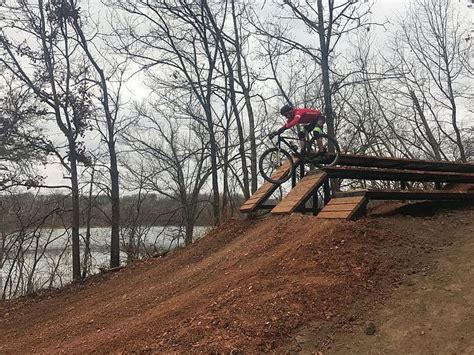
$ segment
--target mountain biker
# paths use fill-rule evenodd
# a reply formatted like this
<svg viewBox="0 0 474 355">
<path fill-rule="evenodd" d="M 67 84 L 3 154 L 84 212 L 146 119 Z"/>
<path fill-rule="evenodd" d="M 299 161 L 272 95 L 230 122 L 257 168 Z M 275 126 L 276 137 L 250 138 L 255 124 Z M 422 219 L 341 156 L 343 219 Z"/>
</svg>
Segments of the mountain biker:
<svg viewBox="0 0 474 355">
<path fill-rule="evenodd" d="M 285 105 L 280 109 L 280 113 L 287 118 L 287 123 L 278 130 L 270 134 L 269 137 L 271 138 L 284 132 L 284 131 L 297 125 L 303 126 L 303 131 L 298 128 L 298 137 L 300 141 L 300 146 L 302 150 L 305 150 L 306 135 L 310 132 L 317 133 L 322 133 L 322 128 L 325 122 L 325 118 L 318 109 L 296 108 L 290 103 Z M 322 151 L 322 144 L 319 138 L 317 142 L 319 150 Z"/>
</svg>

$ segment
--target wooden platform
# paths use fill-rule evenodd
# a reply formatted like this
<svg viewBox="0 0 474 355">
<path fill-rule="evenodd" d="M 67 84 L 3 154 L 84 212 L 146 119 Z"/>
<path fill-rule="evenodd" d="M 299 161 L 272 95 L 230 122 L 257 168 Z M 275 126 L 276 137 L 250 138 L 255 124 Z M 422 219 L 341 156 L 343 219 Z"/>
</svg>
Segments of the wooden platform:
<svg viewBox="0 0 474 355">
<path fill-rule="evenodd" d="M 345 197 L 335 198 L 331 199 L 327 205 L 321 210 L 317 216 L 317 218 L 322 219 L 344 219 L 348 220 L 360 218 L 361 216 L 365 214 L 365 209 L 368 199 L 364 196 L 357 196 L 355 197 Z"/>
<path fill-rule="evenodd" d="M 245 213 L 249 213 L 254 211 L 266 200 L 267 200 L 278 187 L 280 185 L 266 182 L 240 207 L 240 212 Z M 279 169 L 272 175 L 272 179 L 278 179 L 288 173 L 291 168 L 289 161 L 285 161 Z M 295 159 L 294 164 L 298 164 L 298 159 Z"/>
<path fill-rule="evenodd" d="M 346 166 L 371 167 L 390 169 L 394 169 L 428 171 L 439 171 L 465 173 L 474 173 L 474 163 L 466 163 L 447 161 L 421 160 L 411 159 L 383 157 L 341 154 L 337 165 Z M 333 159 L 330 155 L 327 160 L 330 161 Z"/>
<path fill-rule="evenodd" d="M 318 172 L 305 177 L 295 186 L 283 200 L 278 203 L 276 207 L 272 209 L 271 214 L 290 214 L 296 210 L 300 204 L 301 204 L 318 188 L 323 184 L 326 178 L 326 173 L 322 172 Z"/>
<path fill-rule="evenodd" d="M 474 194 L 470 192 L 440 190 L 442 183 L 467 184 L 474 184 L 474 163 L 466 163 L 380 157 L 342 154 L 338 162 L 338 166 L 322 168 L 326 175 L 322 177 L 309 176 L 303 179 L 295 186 L 296 174 L 292 176 L 294 189 L 276 206 L 269 205 L 264 203 L 276 189 L 278 185 L 266 183 L 242 206 L 240 210 L 247 213 L 260 209 L 272 209 L 272 214 L 288 214 L 296 211 L 303 212 L 319 213 L 319 218 L 357 218 L 364 211 L 368 200 L 443 200 L 474 201 Z M 434 182 L 438 190 L 372 190 L 352 192 L 339 192 L 332 196 L 334 198 L 319 212 L 317 203 L 313 203 L 313 208 L 305 208 L 304 204 L 310 198 L 317 187 L 332 178 L 359 180 L 381 180 L 407 182 Z M 330 197 L 329 186 L 325 184 L 325 203 Z M 282 171 L 277 171 L 276 175 L 285 173 L 285 167 L 281 166 Z"/>
<path fill-rule="evenodd" d="M 443 182 L 466 183 L 474 183 L 474 173 L 443 172 L 439 171 L 427 171 L 395 169 L 360 167 L 348 167 L 328 167 L 323 170 L 327 172 L 329 178 L 361 179 L 368 180 L 410 181 Z"/>
</svg>

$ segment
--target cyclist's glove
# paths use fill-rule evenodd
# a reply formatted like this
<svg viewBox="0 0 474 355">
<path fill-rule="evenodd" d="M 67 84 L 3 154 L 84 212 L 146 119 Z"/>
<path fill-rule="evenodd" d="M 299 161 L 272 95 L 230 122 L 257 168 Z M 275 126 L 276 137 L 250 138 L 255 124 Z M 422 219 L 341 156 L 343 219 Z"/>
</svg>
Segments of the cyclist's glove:
<svg viewBox="0 0 474 355">
<path fill-rule="evenodd" d="M 285 131 L 286 129 L 283 127 L 278 130 L 269 134 L 269 138 L 271 139 L 278 135 L 279 135 Z"/>
</svg>

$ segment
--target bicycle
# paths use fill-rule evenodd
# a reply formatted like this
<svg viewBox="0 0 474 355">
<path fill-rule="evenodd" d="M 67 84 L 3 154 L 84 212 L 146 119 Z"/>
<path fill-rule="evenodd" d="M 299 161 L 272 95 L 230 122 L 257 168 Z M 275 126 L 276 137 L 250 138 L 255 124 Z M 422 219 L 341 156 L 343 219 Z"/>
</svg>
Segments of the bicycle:
<svg viewBox="0 0 474 355">
<path fill-rule="evenodd" d="M 337 163 L 340 155 L 340 148 L 336 139 L 326 134 L 315 132 L 314 137 L 308 141 L 305 141 L 305 149 L 301 152 L 298 151 L 298 146 L 286 140 L 301 140 L 298 138 L 286 137 L 279 135 L 275 146 L 264 151 L 259 160 L 259 170 L 265 180 L 275 184 L 280 184 L 288 180 L 295 165 L 294 158 L 297 158 L 301 164 L 309 163 L 321 169 L 325 167 L 333 166 Z M 275 171 L 280 168 L 285 160 L 289 161 L 290 167 L 284 175 L 279 177 L 274 176 Z M 319 140 L 318 147 L 319 151 L 315 152 L 311 150 L 314 145 L 314 143 Z M 291 154 L 280 146 L 284 143 L 292 152 Z"/>
</svg>

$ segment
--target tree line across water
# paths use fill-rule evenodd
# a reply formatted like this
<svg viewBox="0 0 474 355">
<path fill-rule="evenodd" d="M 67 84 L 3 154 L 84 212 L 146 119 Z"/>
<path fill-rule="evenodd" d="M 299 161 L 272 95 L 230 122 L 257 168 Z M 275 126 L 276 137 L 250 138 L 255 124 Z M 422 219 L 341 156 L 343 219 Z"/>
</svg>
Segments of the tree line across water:
<svg viewBox="0 0 474 355">
<path fill-rule="evenodd" d="M 70 195 L 58 193 L 45 195 L 36 195 L 32 193 L 20 193 L 22 194 L 4 195 L 0 197 L 0 233 L 11 233 L 17 231 L 21 225 L 33 228 L 39 225 L 44 228 L 69 228 L 72 212 Z M 154 194 L 149 194 L 145 196 L 134 195 L 122 196 L 120 200 L 121 216 L 120 225 L 147 225 L 151 226 L 184 225 L 184 216 L 182 208 L 176 200 Z M 80 228 L 91 227 L 110 227 L 111 199 L 106 195 L 96 195 L 91 201 L 86 197 L 81 195 L 79 200 L 82 207 L 79 222 Z M 196 207 L 200 212 L 192 225 L 196 226 L 213 226 L 212 211 L 209 203 L 210 194 L 200 196 Z M 243 197 L 241 196 L 232 201 L 233 214 L 238 216 L 238 208 L 243 202 Z"/>
<path fill-rule="evenodd" d="M 411 0 L 399 14 L 386 19 L 373 17 L 379 1 L 327 0 L 308 2 L 285 0 L 260 1 L 162 0 L 103 0 L 100 6 L 79 0 L 7 1 L 0 5 L 0 189 L 3 204 L 17 208 L 1 215 L 7 220 L 16 213 L 18 228 L 29 224 L 17 216 L 35 214 L 34 226 L 61 223 L 70 230 L 73 280 L 85 278 L 80 246 L 80 228 L 86 220 L 110 226 L 110 267 L 120 266 L 121 227 L 155 219 L 161 222 L 167 218 L 183 226 L 186 245 L 192 242 L 194 226 L 206 222 L 216 226 L 235 214 L 237 202 L 250 196 L 258 188 L 258 156 L 268 143 L 267 134 L 284 123 L 277 113 L 280 106 L 289 101 L 298 106 L 320 108 L 326 116 L 326 131 L 337 138 L 344 153 L 471 162 L 474 158 L 472 31 L 467 3 L 448 0 Z M 53 180 L 40 175 L 42 165 L 56 172 Z M 16 243 L 7 250 L 11 255 L 21 249 Z M 44 202 L 45 209 L 35 208 Z M 5 260 L 4 248 L 0 260 Z"/>
<path fill-rule="evenodd" d="M 19 194 L 4 194 L 0 199 L 0 299 L 13 297 L 37 291 L 45 287 L 62 286 L 72 278 L 67 274 L 70 269 L 71 229 L 70 225 L 72 210 L 70 195 L 58 193 L 43 195 L 28 192 Z M 120 202 L 121 211 L 120 232 L 120 249 L 122 262 L 129 262 L 146 257 L 159 256 L 185 243 L 187 231 L 192 227 L 194 237 L 199 236 L 212 225 L 212 210 L 209 203 L 210 195 L 200 195 L 196 208 L 200 211 L 191 226 L 187 225 L 182 208 L 176 200 L 154 194 L 122 196 Z M 81 261 L 81 278 L 104 268 L 103 261 L 105 252 L 110 248 L 106 231 L 110 226 L 110 198 L 105 195 L 96 195 L 90 200 L 87 196 L 80 195 L 81 212 L 79 222 Z M 241 198 L 231 202 L 236 214 L 243 198 Z"/>
</svg>

